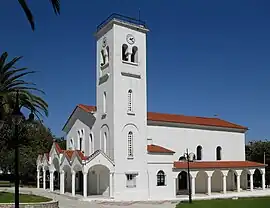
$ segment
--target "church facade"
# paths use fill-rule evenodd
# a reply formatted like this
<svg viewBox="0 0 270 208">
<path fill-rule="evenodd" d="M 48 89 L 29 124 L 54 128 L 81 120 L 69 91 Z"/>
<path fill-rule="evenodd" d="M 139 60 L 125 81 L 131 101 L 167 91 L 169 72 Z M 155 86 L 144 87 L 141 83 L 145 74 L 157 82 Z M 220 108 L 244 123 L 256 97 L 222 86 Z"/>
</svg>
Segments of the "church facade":
<svg viewBox="0 0 270 208">
<path fill-rule="evenodd" d="M 216 192 L 226 194 L 230 192 L 255 191 L 253 175 L 258 173 L 261 179 L 260 184 L 261 189 L 265 189 L 265 165 L 245 160 L 245 134 L 248 128 L 217 118 L 210 118 L 147 112 L 147 71 L 146 62 L 147 58 L 146 37 L 148 30 L 144 22 L 118 16 L 113 16 L 100 25 L 96 33 L 96 57 L 97 61 L 96 70 L 96 106 L 92 106 L 80 104 L 76 106 L 63 128 L 67 140 L 66 150 L 62 150 L 57 143 L 53 143 L 51 151 L 37 157 L 37 187 L 54 191 L 58 188 L 61 195 L 69 192 L 74 196 L 79 193 L 85 197 L 96 195 L 117 200 L 160 200 L 173 199 L 180 195 L 187 195 L 190 186 L 192 195 L 201 194 L 211 195 Z"/>
</svg>

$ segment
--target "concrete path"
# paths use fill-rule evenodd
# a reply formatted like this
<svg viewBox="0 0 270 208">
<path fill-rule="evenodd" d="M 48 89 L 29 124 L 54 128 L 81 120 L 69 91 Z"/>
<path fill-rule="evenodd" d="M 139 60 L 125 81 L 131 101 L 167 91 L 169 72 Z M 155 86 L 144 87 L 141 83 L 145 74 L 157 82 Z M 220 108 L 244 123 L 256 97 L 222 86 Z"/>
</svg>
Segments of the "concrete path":
<svg viewBox="0 0 270 208">
<path fill-rule="evenodd" d="M 23 193 L 33 194 L 42 196 L 54 199 L 55 200 L 59 201 L 59 207 L 62 208 L 115 208 L 119 208 L 123 207 L 134 208 L 175 208 L 176 204 L 176 203 L 167 202 L 161 203 L 163 202 L 157 203 L 126 203 L 119 203 L 115 204 L 111 202 L 96 202 L 80 201 L 81 197 L 75 197 L 63 195 L 55 194 L 57 193 L 52 193 L 47 190 L 32 188 L 20 188 L 20 192 Z M 14 188 L 1 188 L 0 191 L 14 191 Z"/>
</svg>

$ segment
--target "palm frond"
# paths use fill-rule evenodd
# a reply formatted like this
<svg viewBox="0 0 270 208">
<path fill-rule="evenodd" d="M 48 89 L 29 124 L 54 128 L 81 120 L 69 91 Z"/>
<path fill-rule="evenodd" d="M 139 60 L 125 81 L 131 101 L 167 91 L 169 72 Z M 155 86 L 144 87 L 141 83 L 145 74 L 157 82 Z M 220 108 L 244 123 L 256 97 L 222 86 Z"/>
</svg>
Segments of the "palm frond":
<svg viewBox="0 0 270 208">
<path fill-rule="evenodd" d="M 26 2 L 24 1 L 26 0 L 18 0 L 18 1 L 20 4 L 29 22 L 31 26 L 32 30 L 35 30 L 35 25 L 34 18 L 31 11 L 28 6 Z"/>
<path fill-rule="evenodd" d="M 56 15 L 59 15 L 60 13 L 60 0 L 50 0 L 51 3 L 53 8 Z"/>
<path fill-rule="evenodd" d="M 0 61 L 0 71 L 2 71 L 2 67 L 3 67 L 8 56 L 8 54 L 9 53 L 5 52 L 1 54 Z"/>
</svg>

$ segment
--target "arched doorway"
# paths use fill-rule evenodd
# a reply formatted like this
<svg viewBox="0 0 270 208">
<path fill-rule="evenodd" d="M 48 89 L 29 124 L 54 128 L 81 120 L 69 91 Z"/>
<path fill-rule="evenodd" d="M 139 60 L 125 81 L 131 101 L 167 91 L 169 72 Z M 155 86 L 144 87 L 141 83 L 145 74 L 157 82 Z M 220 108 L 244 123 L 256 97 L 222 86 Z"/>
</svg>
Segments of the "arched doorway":
<svg viewBox="0 0 270 208">
<path fill-rule="evenodd" d="M 75 194 L 78 194 L 83 195 L 83 179 L 82 166 L 79 164 L 75 164 L 77 165 L 72 166 L 72 170 L 75 171 L 76 175 L 75 176 Z"/>
<path fill-rule="evenodd" d="M 54 168 L 54 190 L 60 189 L 60 166 L 58 158 L 54 158 L 52 163 Z"/>
<path fill-rule="evenodd" d="M 258 169 L 256 169 L 253 176 L 254 188 L 262 188 L 262 174 L 260 170 Z"/>
<path fill-rule="evenodd" d="M 71 170 L 70 166 L 66 165 L 61 169 L 64 171 L 64 192 L 67 192 L 72 193 L 72 184 L 71 180 L 72 182 Z"/>
<path fill-rule="evenodd" d="M 207 183 L 208 176 L 206 172 L 204 171 L 199 171 L 197 174 L 195 181 L 196 188 L 195 189 L 196 193 L 202 193 L 206 194 L 207 193 L 208 181 Z"/>
<path fill-rule="evenodd" d="M 93 165 L 88 171 L 88 182 L 87 187 L 88 185 L 87 191 L 88 189 L 88 195 L 98 195 L 109 196 L 110 182 L 110 171 L 106 166 L 102 165 Z"/>
<path fill-rule="evenodd" d="M 178 191 L 177 189 L 178 194 L 187 194 L 188 192 L 187 193 L 188 189 L 188 175 L 186 171 L 181 171 L 178 175 L 177 179 L 178 181 Z"/>
<path fill-rule="evenodd" d="M 215 170 L 212 175 L 211 180 L 211 191 L 214 192 L 222 192 L 223 190 L 223 175 L 221 171 L 219 170 Z"/>
</svg>

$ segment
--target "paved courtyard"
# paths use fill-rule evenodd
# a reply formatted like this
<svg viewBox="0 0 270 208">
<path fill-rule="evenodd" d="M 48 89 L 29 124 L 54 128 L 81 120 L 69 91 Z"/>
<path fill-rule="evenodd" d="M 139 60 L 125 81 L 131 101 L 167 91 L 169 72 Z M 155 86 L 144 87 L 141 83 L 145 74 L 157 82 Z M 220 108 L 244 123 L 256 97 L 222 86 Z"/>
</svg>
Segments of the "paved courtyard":
<svg viewBox="0 0 270 208">
<path fill-rule="evenodd" d="M 110 202 L 95 202 L 81 201 L 80 198 L 82 197 L 75 197 L 63 195 L 55 194 L 57 193 L 52 193 L 47 190 L 32 188 L 20 188 L 20 192 L 23 193 L 29 193 L 44 196 L 59 201 L 59 207 L 62 208 L 104 208 L 110 207 L 111 208 L 117 207 L 117 208 L 121 207 L 138 208 L 175 208 L 176 204 L 176 203 L 167 202 L 149 203 L 127 203 L 129 202 L 121 203 L 117 203 L 117 204 Z M 5 190 L 14 191 L 14 188 L 1 188 L 0 192 L 1 191 Z"/>
</svg>

